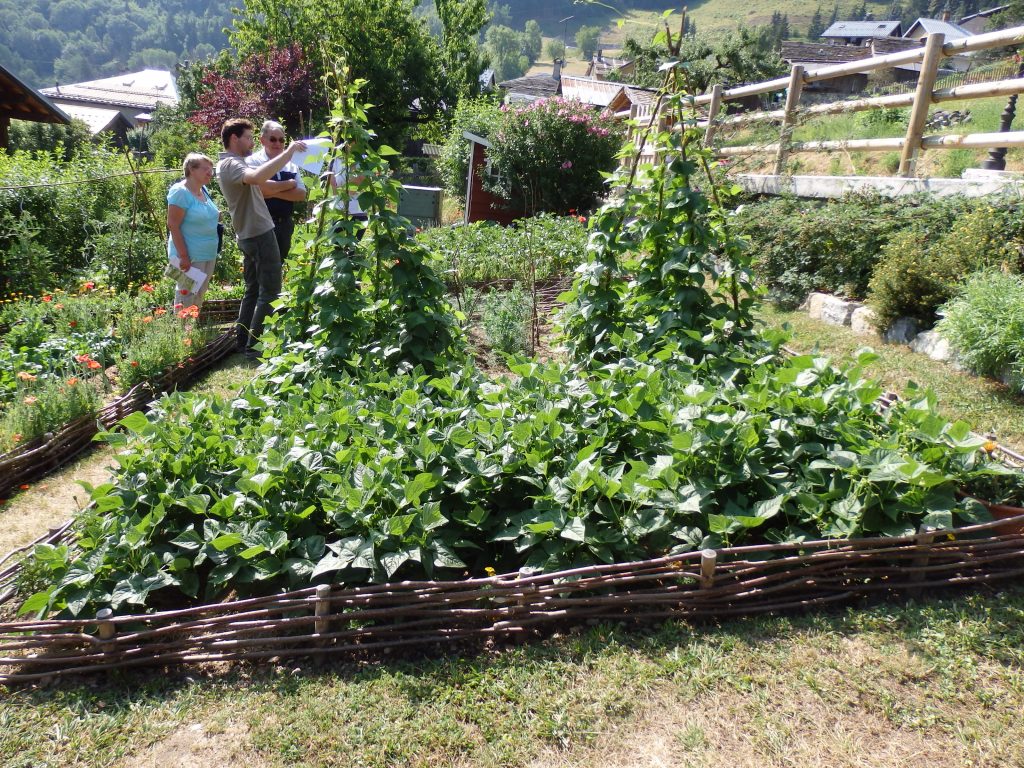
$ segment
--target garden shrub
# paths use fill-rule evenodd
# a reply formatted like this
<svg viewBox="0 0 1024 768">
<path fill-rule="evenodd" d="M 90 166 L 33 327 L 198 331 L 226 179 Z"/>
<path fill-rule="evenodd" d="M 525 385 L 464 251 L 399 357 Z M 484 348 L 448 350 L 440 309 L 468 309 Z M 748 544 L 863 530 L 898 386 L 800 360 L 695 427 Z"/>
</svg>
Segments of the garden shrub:
<svg viewBox="0 0 1024 768">
<path fill-rule="evenodd" d="M 955 350 L 958 361 L 977 374 L 997 378 L 1008 375 L 1014 387 L 1020 389 L 1024 388 L 1024 278 L 992 270 L 971 275 L 955 297 L 941 308 L 942 318 L 937 327 Z"/>
<path fill-rule="evenodd" d="M 992 214 L 991 234 L 985 233 L 983 224 L 978 229 L 986 244 L 1001 239 L 1010 242 L 1022 242 L 1021 227 L 1010 203 L 953 197 L 948 198 L 910 197 L 891 199 L 869 194 L 850 194 L 841 199 L 822 202 L 783 197 L 751 202 L 739 207 L 734 218 L 736 231 L 748 238 L 758 283 L 766 288 L 769 300 L 786 309 L 796 308 L 813 291 L 822 291 L 857 299 L 865 299 L 870 291 L 871 278 L 883 257 L 884 249 L 898 234 L 912 229 L 920 232 L 921 242 L 935 241 L 974 210 L 981 216 Z M 959 250 L 962 237 L 957 237 L 948 243 Z M 900 247 L 905 248 L 909 238 L 903 237 Z"/>
<path fill-rule="evenodd" d="M 504 105 L 501 123 L 487 154 L 499 174 L 490 184 L 501 196 L 518 203 L 529 213 L 545 211 L 562 214 L 591 209 L 605 191 L 603 174 L 610 172 L 617 166 L 616 156 L 624 136 L 622 123 L 578 101 L 556 97 L 516 106 Z"/>
<path fill-rule="evenodd" d="M 883 249 L 880 261 L 871 280 L 869 301 L 875 313 L 875 322 L 880 329 L 888 328 L 899 317 L 911 317 L 927 328 L 932 327 L 938 318 L 938 308 L 955 296 L 966 275 L 986 267 L 1002 265 L 1013 271 L 1020 271 L 1020 217 L 1007 209 L 998 209 L 989 204 L 982 204 L 949 222 L 950 227 L 937 233 L 922 226 L 914 226 L 897 234 Z"/>
<path fill-rule="evenodd" d="M 527 353 L 529 346 L 529 322 L 531 315 L 531 299 L 518 284 L 508 291 L 493 291 L 485 295 L 483 302 L 482 322 L 488 342 L 492 349 L 507 354 Z"/>
</svg>

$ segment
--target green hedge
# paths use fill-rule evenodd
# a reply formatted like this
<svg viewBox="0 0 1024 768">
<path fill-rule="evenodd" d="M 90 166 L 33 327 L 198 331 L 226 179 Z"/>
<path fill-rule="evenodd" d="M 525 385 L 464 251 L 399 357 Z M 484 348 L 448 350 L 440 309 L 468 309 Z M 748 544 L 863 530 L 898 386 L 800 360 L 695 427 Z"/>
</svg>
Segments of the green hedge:
<svg viewBox="0 0 1024 768">
<path fill-rule="evenodd" d="M 72 288 L 81 277 L 98 278 L 106 284 L 126 284 L 152 278 L 158 261 L 164 256 L 163 238 L 155 223 L 166 220 L 166 189 L 176 178 L 174 174 L 142 174 L 145 196 L 137 189 L 131 175 L 115 176 L 130 172 L 126 159 L 111 148 L 89 146 L 66 162 L 60 153 L 0 153 L 0 176 L 4 189 L 0 189 L 0 297 L 19 292 L 32 295 L 62 287 Z M 132 210 L 136 210 L 135 223 L 132 227 Z"/>
</svg>

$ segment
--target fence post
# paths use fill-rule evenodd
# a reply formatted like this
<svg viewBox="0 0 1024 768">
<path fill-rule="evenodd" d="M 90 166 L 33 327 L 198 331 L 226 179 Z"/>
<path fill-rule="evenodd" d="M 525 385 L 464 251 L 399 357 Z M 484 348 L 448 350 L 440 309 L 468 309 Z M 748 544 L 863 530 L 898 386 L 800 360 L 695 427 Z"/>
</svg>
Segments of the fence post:
<svg viewBox="0 0 1024 768">
<path fill-rule="evenodd" d="M 712 87 L 711 96 L 711 100 L 708 109 L 708 123 L 706 129 L 704 140 L 704 147 L 710 149 L 713 145 L 713 140 L 718 127 L 717 121 L 719 112 L 721 108 L 723 88 L 721 84 L 716 84 Z"/>
<path fill-rule="evenodd" d="M 701 551 L 700 570 L 700 589 L 710 589 L 714 583 L 714 577 L 717 561 L 717 552 L 712 549 L 706 549 Z"/>
<path fill-rule="evenodd" d="M 330 585 L 318 585 L 316 588 L 316 597 L 314 609 L 314 633 L 317 635 L 322 635 L 328 632 L 330 604 L 329 600 L 331 589 Z"/>
<path fill-rule="evenodd" d="M 787 91 L 784 116 L 781 128 L 778 148 L 775 161 L 774 174 L 779 176 L 783 173 L 794 127 L 796 113 L 803 88 L 804 69 L 802 65 L 796 64 L 792 67 L 790 80 Z"/>
<path fill-rule="evenodd" d="M 944 33 L 930 33 L 927 38 L 913 105 L 904 144 L 898 173 L 902 177 L 914 177 L 916 168 L 916 162 L 921 146 L 921 142 L 929 109 L 932 103 L 934 87 L 939 63 L 943 55 Z"/>
</svg>

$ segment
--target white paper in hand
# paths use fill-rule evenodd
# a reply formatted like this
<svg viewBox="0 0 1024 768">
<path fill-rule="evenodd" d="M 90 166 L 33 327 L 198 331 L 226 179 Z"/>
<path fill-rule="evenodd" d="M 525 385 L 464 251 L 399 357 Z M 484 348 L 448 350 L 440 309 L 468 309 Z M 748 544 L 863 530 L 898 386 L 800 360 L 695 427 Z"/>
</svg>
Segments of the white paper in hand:
<svg viewBox="0 0 1024 768">
<path fill-rule="evenodd" d="M 180 258 L 173 256 L 169 256 L 169 266 L 167 271 L 165 271 L 165 275 L 174 279 L 178 280 L 183 277 L 192 282 L 192 288 L 188 290 L 194 293 L 200 289 L 207 279 L 207 274 L 195 266 L 191 266 L 188 270 L 182 271 L 180 268 Z"/>
<path fill-rule="evenodd" d="M 298 151 L 293 155 L 292 160 L 299 168 L 315 176 L 319 175 L 323 167 L 325 159 L 332 146 L 331 140 L 326 138 L 302 139 L 306 146 L 305 151 Z"/>
</svg>

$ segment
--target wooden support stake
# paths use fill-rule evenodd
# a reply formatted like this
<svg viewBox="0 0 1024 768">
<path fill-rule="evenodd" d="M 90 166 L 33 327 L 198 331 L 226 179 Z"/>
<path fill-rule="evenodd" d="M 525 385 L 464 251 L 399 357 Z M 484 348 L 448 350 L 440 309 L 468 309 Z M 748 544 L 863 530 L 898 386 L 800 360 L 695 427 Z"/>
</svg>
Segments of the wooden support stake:
<svg viewBox="0 0 1024 768">
<path fill-rule="evenodd" d="M 802 91 L 804 79 L 804 69 L 802 65 L 797 64 L 792 67 L 786 98 L 784 114 L 776 157 L 774 175 L 780 175 L 784 172 L 788 151 L 792 136 L 798 107 Z"/>
<path fill-rule="evenodd" d="M 902 151 L 898 174 L 902 177 L 914 177 L 916 170 L 916 162 L 921 146 L 921 141 L 929 110 L 933 100 L 933 93 L 939 64 L 943 56 L 944 35 L 940 33 L 930 33 L 927 38 L 924 54 L 905 140 Z"/>
<path fill-rule="evenodd" d="M 920 534 L 915 537 L 915 545 L 923 549 L 912 559 L 912 568 L 915 569 L 909 576 L 908 581 L 912 584 L 924 581 L 926 575 L 924 571 L 918 570 L 927 566 L 930 558 L 930 550 L 936 536 L 935 531 L 929 531 Z M 916 596 L 921 593 L 921 587 L 912 587 L 909 591 L 910 594 Z"/>
<path fill-rule="evenodd" d="M 314 626 L 314 633 L 318 635 L 326 634 L 328 630 L 329 620 L 327 617 L 330 610 L 330 604 L 329 600 L 331 589 L 329 585 L 318 585 L 316 588 L 316 598 L 314 612 L 315 617 Z"/>
<path fill-rule="evenodd" d="M 714 577 L 717 561 L 717 551 L 710 549 L 706 549 L 701 551 L 700 580 L 700 589 L 708 589 L 712 587 L 714 583 Z"/>
<path fill-rule="evenodd" d="M 718 117 L 722 104 L 722 98 L 723 88 L 721 84 L 716 84 L 712 87 L 711 96 L 711 101 L 708 108 L 708 122 L 704 139 L 704 146 L 712 149 L 714 136 L 719 126 L 719 121 Z"/>
<path fill-rule="evenodd" d="M 116 632 L 116 627 L 112 621 L 113 613 L 112 609 L 108 608 L 104 608 L 97 612 L 96 618 L 99 623 L 98 628 L 98 636 L 101 641 L 111 641 L 115 638 Z"/>
</svg>

